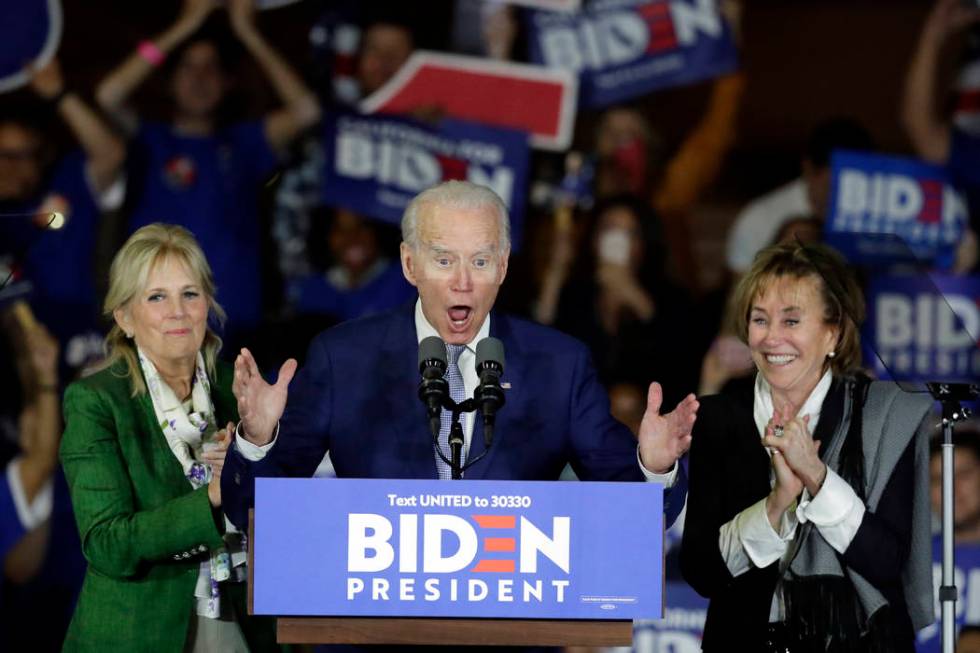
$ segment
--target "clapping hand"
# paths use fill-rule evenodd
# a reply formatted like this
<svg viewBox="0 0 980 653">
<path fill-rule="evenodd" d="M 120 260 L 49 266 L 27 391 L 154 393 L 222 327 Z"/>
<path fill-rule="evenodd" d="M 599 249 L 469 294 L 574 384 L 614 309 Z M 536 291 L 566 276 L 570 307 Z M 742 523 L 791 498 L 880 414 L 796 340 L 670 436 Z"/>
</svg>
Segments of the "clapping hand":
<svg viewBox="0 0 980 653">
<path fill-rule="evenodd" d="M 762 443 L 772 449 L 774 465 L 778 456 L 780 460 L 785 463 L 797 478 L 806 488 L 811 495 L 816 495 L 820 488 L 826 475 L 826 466 L 819 456 L 819 442 L 813 439 L 809 430 L 809 415 L 801 417 L 795 416 L 797 411 L 787 405 L 781 410 L 776 410 Z M 781 436 L 776 434 L 776 425 L 782 425 Z"/>
<path fill-rule="evenodd" d="M 211 469 L 211 479 L 208 486 L 208 494 L 211 505 L 216 508 L 221 506 L 221 497 L 220 482 L 223 465 L 235 427 L 234 423 L 229 422 L 225 428 L 216 432 L 213 439 L 206 446 L 201 455 L 201 462 L 209 465 Z"/>
</svg>

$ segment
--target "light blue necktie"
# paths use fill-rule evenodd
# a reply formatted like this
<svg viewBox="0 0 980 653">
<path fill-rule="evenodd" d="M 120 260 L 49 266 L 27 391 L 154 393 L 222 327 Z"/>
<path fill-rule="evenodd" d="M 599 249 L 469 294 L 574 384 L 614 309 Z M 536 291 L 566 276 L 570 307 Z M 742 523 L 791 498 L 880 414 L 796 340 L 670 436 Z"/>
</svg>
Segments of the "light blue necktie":
<svg viewBox="0 0 980 653">
<path fill-rule="evenodd" d="M 463 378 L 458 365 L 459 356 L 467 346 L 447 344 L 448 364 L 445 378 L 449 386 L 450 396 L 458 404 L 465 400 L 465 388 Z M 451 460 L 451 453 L 448 441 L 452 420 L 452 412 L 443 408 L 441 415 L 441 424 L 438 442 L 439 449 L 447 459 Z M 438 454 L 435 454 L 439 478 L 448 480 L 452 478 L 451 467 L 440 458 Z M 461 425 L 464 416 L 460 415 Z"/>
</svg>

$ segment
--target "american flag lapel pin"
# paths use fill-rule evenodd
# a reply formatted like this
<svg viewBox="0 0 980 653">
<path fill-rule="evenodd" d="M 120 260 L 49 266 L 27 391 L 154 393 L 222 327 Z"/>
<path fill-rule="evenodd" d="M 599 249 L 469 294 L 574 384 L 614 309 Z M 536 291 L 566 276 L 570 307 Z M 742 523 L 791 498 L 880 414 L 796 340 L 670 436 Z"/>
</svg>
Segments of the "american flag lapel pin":
<svg viewBox="0 0 980 653">
<path fill-rule="evenodd" d="M 511 389 L 511 383 L 509 382 L 501 382 L 501 388 L 505 390 L 507 390 Z"/>
</svg>

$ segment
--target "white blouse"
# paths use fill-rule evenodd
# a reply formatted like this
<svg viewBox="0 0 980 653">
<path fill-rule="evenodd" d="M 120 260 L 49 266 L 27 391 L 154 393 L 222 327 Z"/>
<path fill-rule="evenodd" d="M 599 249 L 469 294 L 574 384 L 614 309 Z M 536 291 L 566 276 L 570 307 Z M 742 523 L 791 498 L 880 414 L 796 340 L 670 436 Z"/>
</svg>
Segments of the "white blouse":
<svg viewBox="0 0 980 653">
<path fill-rule="evenodd" d="M 736 577 L 755 567 L 762 568 L 780 560 L 782 565 L 788 565 L 794 552 L 790 546 L 799 523 L 812 522 L 822 537 L 840 554 L 845 552 L 860 526 L 866 508 L 851 486 L 829 467 L 825 480 L 818 494 L 812 498 L 805 488 L 797 506 L 786 511 L 781 518 L 778 532 L 772 528 L 767 515 L 765 498 L 743 510 L 731 520 L 721 526 L 719 533 L 719 549 L 731 574 Z M 755 384 L 754 418 L 760 438 L 764 436 L 767 425 L 774 412 L 770 386 L 762 375 L 758 373 Z M 827 371 L 799 410 L 799 416 L 809 415 L 809 430 L 813 434 L 819 421 L 821 409 L 832 382 L 831 372 Z M 770 611 L 770 622 L 782 621 L 785 617 L 781 578 L 777 584 Z M 774 471 L 770 466 L 770 488 L 775 484 Z M 771 451 L 766 447 L 766 452 L 771 457 Z"/>
</svg>

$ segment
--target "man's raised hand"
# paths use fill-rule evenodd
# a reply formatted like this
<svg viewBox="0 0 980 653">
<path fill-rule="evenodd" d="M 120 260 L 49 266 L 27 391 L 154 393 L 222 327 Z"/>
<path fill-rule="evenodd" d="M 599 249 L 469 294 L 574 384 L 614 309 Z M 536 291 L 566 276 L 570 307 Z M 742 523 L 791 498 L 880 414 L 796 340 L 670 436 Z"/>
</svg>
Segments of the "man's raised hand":
<svg viewBox="0 0 980 653">
<path fill-rule="evenodd" d="M 247 349 L 243 348 L 235 361 L 232 390 L 236 398 L 242 427 L 240 433 L 244 438 L 255 445 L 262 446 L 272 441 L 277 423 L 284 411 L 288 392 L 288 385 L 295 373 L 298 365 L 295 359 L 289 359 L 280 368 L 277 381 L 271 385 L 262 378 L 253 356 Z"/>
</svg>

